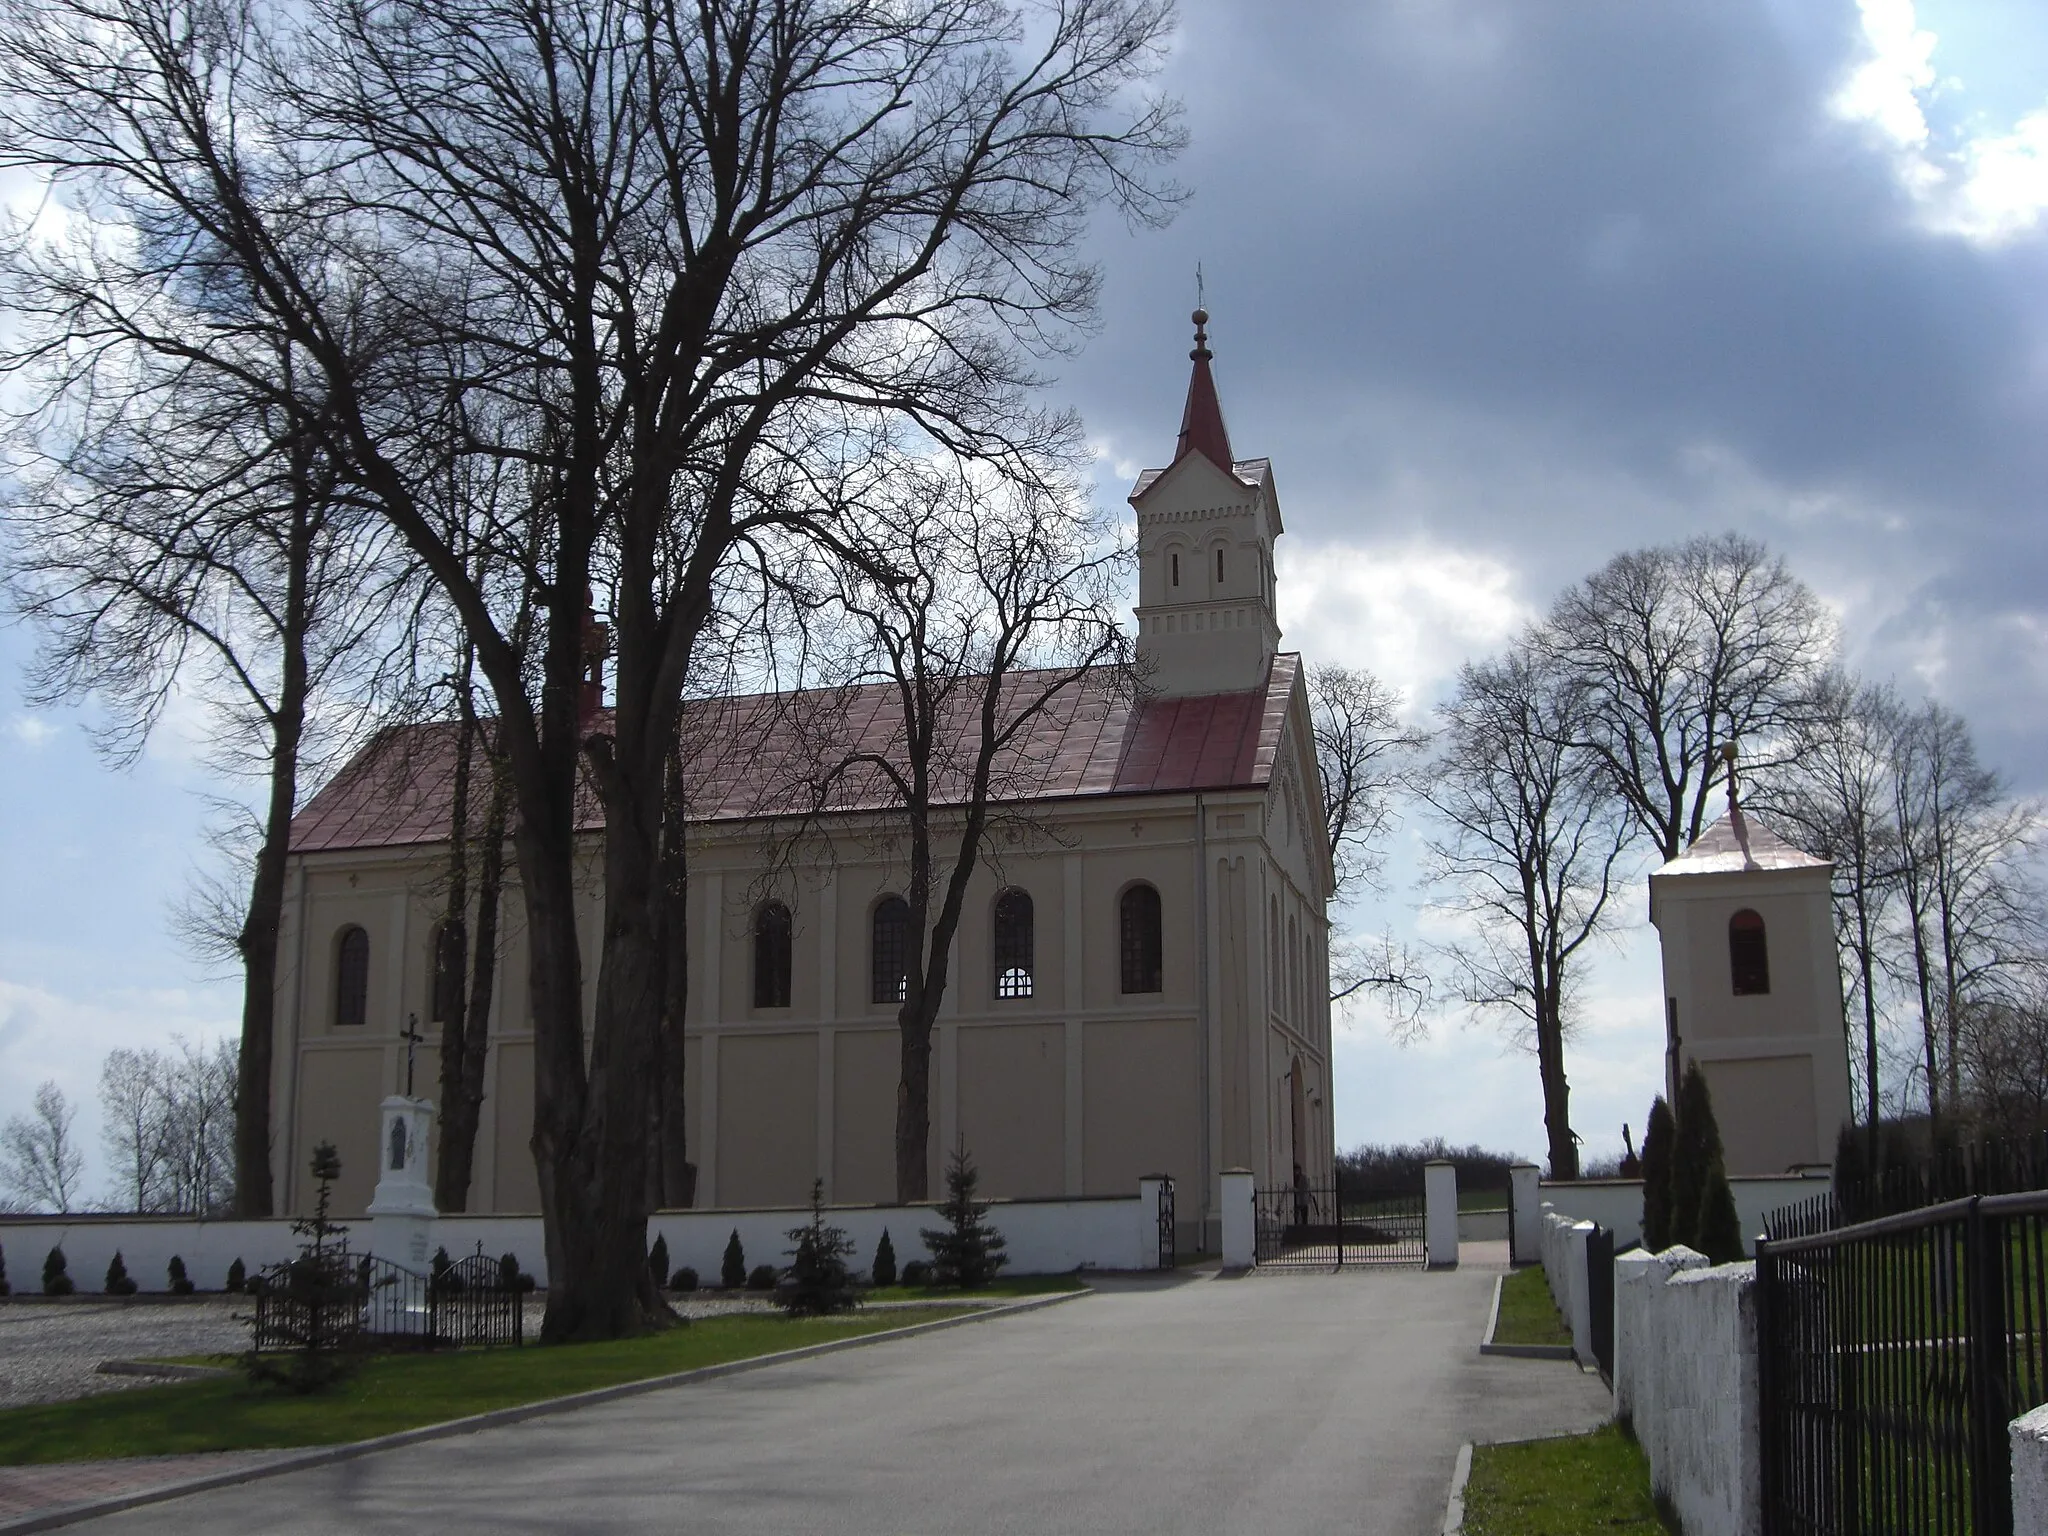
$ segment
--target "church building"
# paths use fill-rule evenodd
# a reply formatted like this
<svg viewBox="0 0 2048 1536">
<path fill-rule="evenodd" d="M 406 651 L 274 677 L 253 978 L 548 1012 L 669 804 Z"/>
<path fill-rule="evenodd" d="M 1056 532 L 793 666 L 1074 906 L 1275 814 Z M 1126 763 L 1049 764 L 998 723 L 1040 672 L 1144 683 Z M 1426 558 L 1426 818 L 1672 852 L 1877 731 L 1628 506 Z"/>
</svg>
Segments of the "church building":
<svg viewBox="0 0 2048 1536">
<path fill-rule="evenodd" d="M 1221 1171 L 1244 1166 L 1263 1187 L 1326 1174 L 1333 1156 L 1327 899 L 1333 882 L 1301 657 L 1280 651 L 1273 549 L 1284 529 L 1271 463 L 1233 455 L 1199 309 L 1186 406 L 1172 462 L 1142 474 L 1129 498 L 1138 522 L 1137 691 L 1107 675 L 1066 692 L 1017 750 L 1037 766 L 1015 821 L 975 875 L 934 1040 L 931 1164 L 936 1189 L 945 1151 L 964 1138 L 993 1197 L 1128 1195 L 1148 1173 L 1176 1179 L 1182 1247 L 1214 1246 Z M 689 834 L 687 1133 L 699 1207 L 801 1205 L 818 1177 L 833 1203 L 888 1202 L 892 1196 L 905 869 L 876 830 L 887 809 L 838 810 L 814 824 L 831 857 L 772 857 L 758 799 L 720 778 L 692 800 Z M 308 1206 L 310 1149 L 329 1140 L 341 1151 L 340 1212 L 361 1214 L 374 1182 L 379 1099 L 404 1085 L 407 1021 L 435 1040 L 434 960 L 449 823 L 453 727 L 432 724 L 384 733 L 295 818 L 277 1022 L 276 1173 L 284 1210 Z M 508 889 L 470 1210 L 511 1214 L 539 1209 L 528 1139 L 534 1090 L 522 907 Z M 685 740 L 791 714 L 784 699 L 696 699 L 685 710 Z M 786 746 L 768 724 L 747 745 L 748 762 L 770 771 Z M 433 1044 L 421 1050 L 419 1092 L 434 1093 Z M 593 880 L 583 932 L 594 942 L 602 920 Z M 858 689 L 832 707 L 882 715 Z"/>
</svg>

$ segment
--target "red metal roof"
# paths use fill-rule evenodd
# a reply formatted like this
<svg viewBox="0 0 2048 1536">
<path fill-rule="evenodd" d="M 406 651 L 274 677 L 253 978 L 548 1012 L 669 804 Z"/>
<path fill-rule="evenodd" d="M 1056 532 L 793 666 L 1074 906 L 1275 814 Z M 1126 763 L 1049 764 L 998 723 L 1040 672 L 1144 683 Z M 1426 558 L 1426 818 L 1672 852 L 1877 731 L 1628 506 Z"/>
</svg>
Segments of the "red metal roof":
<svg viewBox="0 0 2048 1536">
<path fill-rule="evenodd" d="M 1276 656 L 1264 688 L 1209 696 L 1132 699 L 1105 668 L 1062 691 L 1011 745 L 996 766 L 994 798 L 1006 802 L 1267 786 L 1271 779 L 1285 716 L 1301 663 L 1297 654 Z M 681 731 L 691 750 L 691 821 L 730 821 L 753 816 L 885 809 L 894 803 L 880 774 L 872 769 L 828 777 L 827 770 L 859 751 L 893 755 L 901 724 L 889 685 L 687 701 Z M 456 727 L 444 721 L 383 731 L 301 809 L 292 824 L 291 845 L 298 852 L 417 845 L 445 840 L 451 820 Z M 944 736 L 955 745 L 940 776 L 941 796 L 957 799 L 965 783 L 954 764 L 973 748 L 977 701 L 967 699 Z M 588 788 L 579 799 L 579 826 L 601 826 L 601 807 Z M 1017 692 L 1035 697 L 1034 673 L 1015 679 Z"/>
</svg>

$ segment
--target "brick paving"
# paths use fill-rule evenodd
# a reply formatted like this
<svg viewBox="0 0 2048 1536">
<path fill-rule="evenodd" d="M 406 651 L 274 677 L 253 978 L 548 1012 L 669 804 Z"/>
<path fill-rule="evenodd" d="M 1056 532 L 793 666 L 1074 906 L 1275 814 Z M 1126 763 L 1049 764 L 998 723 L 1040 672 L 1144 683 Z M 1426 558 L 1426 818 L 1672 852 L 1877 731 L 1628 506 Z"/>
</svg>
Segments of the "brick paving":
<svg viewBox="0 0 2048 1536">
<path fill-rule="evenodd" d="M 263 1465 L 294 1453 L 283 1451 L 244 1451 L 0 1468 L 0 1521 L 8 1521 L 82 1502 L 99 1500 L 219 1472 Z"/>
</svg>

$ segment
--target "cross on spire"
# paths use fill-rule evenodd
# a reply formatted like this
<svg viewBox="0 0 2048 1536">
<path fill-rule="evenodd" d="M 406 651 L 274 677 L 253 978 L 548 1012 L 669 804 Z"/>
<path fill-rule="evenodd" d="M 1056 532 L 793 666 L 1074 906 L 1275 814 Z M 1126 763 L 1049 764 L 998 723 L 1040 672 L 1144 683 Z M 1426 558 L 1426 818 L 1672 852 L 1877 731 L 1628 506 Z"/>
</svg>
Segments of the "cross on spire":
<svg viewBox="0 0 2048 1536">
<path fill-rule="evenodd" d="M 1217 391 L 1210 367 L 1212 357 L 1205 328 L 1209 318 L 1207 310 L 1198 306 L 1191 315 L 1195 327 L 1194 346 L 1189 355 L 1193 365 L 1175 457 L 1176 462 L 1190 451 L 1198 451 L 1226 473 L 1232 469 L 1234 461 Z M 1198 294 L 1202 283 L 1198 266 Z"/>
</svg>

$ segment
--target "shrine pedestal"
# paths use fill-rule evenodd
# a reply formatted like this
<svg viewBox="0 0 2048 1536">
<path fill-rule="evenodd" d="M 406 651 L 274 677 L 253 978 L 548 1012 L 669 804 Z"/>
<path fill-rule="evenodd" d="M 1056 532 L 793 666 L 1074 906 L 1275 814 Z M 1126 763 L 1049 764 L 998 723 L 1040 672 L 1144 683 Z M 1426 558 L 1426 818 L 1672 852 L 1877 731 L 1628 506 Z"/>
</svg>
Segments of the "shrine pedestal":
<svg viewBox="0 0 2048 1536">
<path fill-rule="evenodd" d="M 379 1140 L 381 1171 L 374 1195 L 367 1209 L 370 1217 L 369 1248 L 373 1255 L 423 1274 L 429 1267 L 433 1224 L 438 1216 L 427 1174 L 427 1154 L 435 1111 L 433 1101 L 393 1094 L 382 1101 L 382 1133 Z"/>
</svg>

